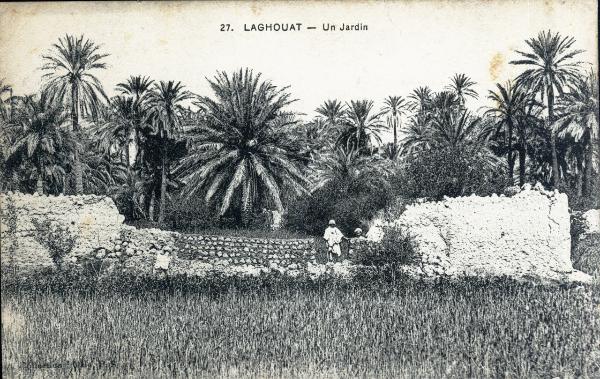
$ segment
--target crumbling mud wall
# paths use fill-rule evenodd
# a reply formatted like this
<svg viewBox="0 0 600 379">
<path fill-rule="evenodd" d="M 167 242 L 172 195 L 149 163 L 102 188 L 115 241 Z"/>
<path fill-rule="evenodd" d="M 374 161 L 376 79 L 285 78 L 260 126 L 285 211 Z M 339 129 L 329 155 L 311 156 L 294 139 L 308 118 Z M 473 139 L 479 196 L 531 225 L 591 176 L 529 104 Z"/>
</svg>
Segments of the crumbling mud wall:
<svg viewBox="0 0 600 379">
<path fill-rule="evenodd" d="M 41 234 L 40 227 L 44 222 L 48 222 L 52 229 L 58 233 L 70 236 L 74 242 L 70 247 L 69 255 L 78 256 L 90 254 L 99 246 L 107 243 L 119 235 L 124 216 L 120 215 L 113 201 L 109 198 L 91 195 L 77 196 L 43 196 L 24 194 L 0 194 L 1 223 L 0 228 L 0 241 L 1 253 L 0 258 L 3 266 L 8 265 L 26 271 L 55 266 L 45 245 L 42 238 L 52 238 L 52 235 L 46 237 Z"/>
<path fill-rule="evenodd" d="M 571 261 L 570 220 L 567 195 L 545 191 L 541 188 L 532 189 L 527 188 L 512 196 L 469 197 L 449 198 L 442 201 L 417 204 L 410 206 L 395 220 L 376 219 L 367 236 L 370 240 L 375 241 L 382 239 L 382 228 L 386 225 L 394 224 L 407 232 L 413 240 L 413 246 L 422 257 L 421 268 L 425 275 L 470 276 L 507 276 L 524 278 L 531 277 L 553 280 L 587 280 L 588 276 L 573 269 Z"/>
</svg>

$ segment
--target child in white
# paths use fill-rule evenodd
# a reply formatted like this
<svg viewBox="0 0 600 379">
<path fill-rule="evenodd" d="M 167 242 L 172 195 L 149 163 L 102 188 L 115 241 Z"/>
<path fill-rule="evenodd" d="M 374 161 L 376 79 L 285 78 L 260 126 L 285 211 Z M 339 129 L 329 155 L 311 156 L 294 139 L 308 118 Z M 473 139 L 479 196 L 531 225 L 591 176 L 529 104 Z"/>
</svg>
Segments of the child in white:
<svg viewBox="0 0 600 379">
<path fill-rule="evenodd" d="M 326 229 L 323 238 L 327 241 L 328 245 L 328 256 L 329 260 L 332 260 L 332 253 L 340 257 L 341 253 L 340 243 L 344 237 L 341 231 L 337 228 L 334 220 L 330 220 L 329 225 Z"/>
</svg>

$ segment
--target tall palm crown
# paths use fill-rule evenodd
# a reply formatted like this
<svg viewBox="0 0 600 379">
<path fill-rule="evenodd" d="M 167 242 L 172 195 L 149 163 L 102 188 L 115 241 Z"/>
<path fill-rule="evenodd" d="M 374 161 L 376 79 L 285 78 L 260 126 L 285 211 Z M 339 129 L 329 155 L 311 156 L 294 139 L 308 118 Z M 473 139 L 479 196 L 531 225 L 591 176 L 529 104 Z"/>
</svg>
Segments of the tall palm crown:
<svg viewBox="0 0 600 379">
<path fill-rule="evenodd" d="M 599 107 L 598 102 L 598 77 L 597 73 L 590 71 L 586 77 L 575 80 L 573 84 L 569 85 L 569 91 L 565 93 L 558 103 L 557 108 L 558 117 L 554 125 L 555 130 L 562 134 L 571 134 L 577 141 L 582 139 L 587 134 L 591 138 L 596 139 L 600 137 Z"/>
<path fill-rule="evenodd" d="M 152 86 L 154 82 L 153 80 L 146 76 L 139 76 L 130 76 L 125 82 L 117 84 L 116 89 L 122 93 L 120 94 L 131 96 L 135 99 L 136 102 L 142 101 L 146 99 Z"/>
<path fill-rule="evenodd" d="M 397 133 L 400 126 L 401 115 L 405 113 L 408 109 L 408 103 L 405 99 L 400 96 L 388 96 L 384 101 L 384 106 L 382 109 L 382 113 L 387 115 L 387 120 L 388 126 L 393 132 L 393 141 L 392 150 L 390 156 L 396 156 L 398 149 L 398 138 Z"/>
<path fill-rule="evenodd" d="M 549 31 L 545 32 L 543 31 L 538 34 L 537 38 L 532 38 L 525 41 L 531 52 L 515 51 L 523 58 L 510 61 L 511 64 L 528 66 L 528 68 L 517 77 L 517 82 L 539 92 L 542 97 L 549 95 L 553 96 L 555 88 L 562 95 L 563 89 L 570 81 L 578 79 L 578 70 L 581 63 L 571 61 L 574 57 L 584 51 L 572 48 L 576 41 L 575 38 L 567 36 L 563 37 L 558 33 L 553 34 Z"/>
<path fill-rule="evenodd" d="M 473 88 L 477 83 L 470 79 L 471 78 L 464 74 L 455 74 L 451 79 L 451 83 L 445 88 L 454 93 L 459 99 L 463 106 L 467 97 L 477 98 L 478 96 L 477 92 Z"/>
<path fill-rule="evenodd" d="M 129 153 L 129 143 L 132 132 L 135 127 L 135 110 L 133 98 L 121 96 L 116 96 L 111 99 L 110 104 L 102 121 L 93 127 L 91 131 L 92 137 L 96 140 L 100 147 L 107 155 L 111 155 L 115 150 L 121 152 L 121 156 L 127 166 L 131 164 Z"/>
<path fill-rule="evenodd" d="M 343 124 L 345 129 L 338 139 L 338 145 L 345 146 L 347 150 L 352 149 L 359 151 L 365 147 L 369 143 L 381 143 L 380 133 L 384 130 L 384 126 L 381 120 L 381 113 L 374 113 L 373 110 L 374 105 L 373 101 L 367 100 L 362 100 L 354 101 L 354 100 L 347 104 L 346 116 Z"/>
<path fill-rule="evenodd" d="M 320 106 L 316 110 L 316 112 L 323 117 L 327 125 L 332 128 L 335 128 L 341 124 L 343 120 L 345 113 L 345 105 L 341 102 L 336 99 L 332 100 L 327 100 Z"/>
<path fill-rule="evenodd" d="M 77 131 L 79 127 L 79 111 L 82 110 L 87 115 L 97 116 L 100 105 L 107 97 L 99 80 L 94 76 L 93 71 L 108 68 L 103 60 L 110 55 L 100 53 L 100 46 L 88 39 L 84 40 L 84 36 L 76 37 L 67 34 L 64 38 L 59 38 L 58 43 L 53 44 L 53 49 L 51 53 L 43 56 L 44 63 L 41 69 L 48 72 L 42 76 L 45 80 L 45 87 L 54 99 L 71 106 L 71 114 L 73 130 Z"/>
<path fill-rule="evenodd" d="M 497 91 L 489 90 L 488 99 L 492 101 L 495 105 L 486 109 L 486 114 L 492 114 L 497 117 L 500 124 L 505 124 L 510 122 L 516 124 L 519 117 L 525 113 L 528 106 L 532 104 L 534 101 L 531 95 L 520 85 L 509 82 L 504 85 L 497 83 L 496 85 Z"/>
<path fill-rule="evenodd" d="M 151 110 L 151 118 L 160 136 L 166 138 L 179 130 L 181 126 L 182 117 L 185 110 L 181 103 L 185 100 L 190 99 L 194 96 L 189 91 L 185 90 L 181 82 L 169 81 L 162 81 L 154 84 L 153 88 L 149 95 L 148 100 Z"/>
<path fill-rule="evenodd" d="M 433 91 L 427 86 L 422 86 L 424 87 L 419 87 L 413 90 L 408 97 L 409 97 L 411 106 L 415 109 L 420 112 L 426 110 L 427 104 L 430 100 L 433 95 Z"/>
<path fill-rule="evenodd" d="M 64 175 L 64 169 L 63 165 L 68 158 L 67 156 L 74 146 L 75 142 L 68 130 L 64 127 L 68 119 L 68 115 L 64 111 L 62 107 L 54 105 L 44 91 L 39 97 L 31 96 L 23 97 L 20 112 L 11 126 L 14 130 L 15 138 L 14 143 L 7 147 L 5 155 L 8 159 L 29 159 L 36 168 L 37 176 L 37 192 L 42 194 L 44 186 L 44 178 L 54 176 L 57 170 Z"/>
<path fill-rule="evenodd" d="M 388 96 L 384 101 L 384 107 L 382 108 L 382 112 L 389 115 L 393 117 L 398 117 L 406 111 L 407 107 L 407 101 L 401 96 Z"/>
<path fill-rule="evenodd" d="M 510 62 L 511 64 L 528 66 L 517 78 L 517 82 L 540 94 L 542 100 L 546 99 L 548 115 L 546 124 L 549 130 L 554 121 L 555 90 L 562 95 L 564 87 L 570 82 L 577 79 L 580 62 L 571 60 L 584 50 L 572 49 L 576 41 L 573 37 L 563 37 L 558 33 L 554 34 L 550 31 L 538 33 L 537 38 L 532 38 L 525 41 L 530 51 L 517 51 L 521 58 Z M 551 131 L 552 169 L 553 183 L 555 187 L 559 186 L 560 180 L 556 142 L 556 133 Z"/>
<path fill-rule="evenodd" d="M 537 105 L 531 93 L 525 90 L 522 85 L 514 84 L 509 82 L 504 85 L 496 83 L 497 91 L 489 91 L 488 98 L 495 104 L 485 110 L 485 115 L 492 115 L 496 120 L 496 134 L 504 129 L 504 142 L 507 147 L 508 178 L 512 180 L 514 164 L 513 145 L 513 135 L 518 131 L 521 147 L 521 157 L 520 166 L 524 165 L 526 152 L 524 150 L 526 141 L 524 141 L 525 134 L 523 129 L 525 126 L 523 121 L 527 118 L 532 106 Z M 520 167 L 520 184 L 522 185 L 524 181 L 524 167 Z"/>
<path fill-rule="evenodd" d="M 240 211 L 243 223 L 247 223 L 249 215 L 258 205 L 271 206 L 282 212 L 284 205 L 284 194 L 289 193 L 302 193 L 307 183 L 301 168 L 300 147 L 285 130 L 296 121 L 282 110 L 293 101 L 287 91 L 288 87 L 278 88 L 269 81 L 262 81 L 260 74 L 254 75 L 252 70 L 240 70 L 230 75 L 220 71 L 209 83 L 215 95 L 215 100 L 204 96 L 200 100 L 207 111 L 207 124 L 200 126 L 195 139 L 194 152 L 182 163 L 181 172 L 186 186 L 184 193 L 187 197 L 202 193 L 208 203 L 219 193 L 219 212 L 222 216 L 229 210 Z"/>
</svg>

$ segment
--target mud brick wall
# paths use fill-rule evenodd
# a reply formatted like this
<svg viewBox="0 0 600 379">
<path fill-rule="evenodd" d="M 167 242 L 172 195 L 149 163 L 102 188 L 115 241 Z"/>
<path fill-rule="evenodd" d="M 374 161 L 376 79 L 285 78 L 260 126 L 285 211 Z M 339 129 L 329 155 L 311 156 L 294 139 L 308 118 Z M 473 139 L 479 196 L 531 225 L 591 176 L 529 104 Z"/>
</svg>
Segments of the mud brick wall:
<svg viewBox="0 0 600 379">
<path fill-rule="evenodd" d="M 106 197 L 93 195 L 73 196 L 44 196 L 16 193 L 0 194 L 0 241 L 1 261 L 3 266 L 10 265 L 20 270 L 28 271 L 55 266 L 47 248 L 40 243 L 38 226 L 40 222 L 49 221 L 52 227 L 74 238 L 75 243 L 67 259 L 77 259 L 76 257 L 89 255 L 99 246 L 106 244 L 118 237 L 124 217 L 120 215 L 112 199 Z"/>
<path fill-rule="evenodd" d="M 526 186 L 513 196 L 493 195 L 488 197 L 470 196 L 444 199 L 438 202 L 427 202 L 411 205 L 400 215 L 393 220 L 376 219 L 366 236 L 373 241 L 380 241 L 383 237 L 385 227 L 393 227 L 401 229 L 411 237 L 414 248 L 421 258 L 421 267 L 427 275 L 468 276 L 505 276 L 525 278 L 534 277 L 552 280 L 574 280 L 578 278 L 589 279 L 586 275 L 574 270 L 570 257 L 571 242 L 569 209 L 567 195 L 554 191 L 545 191 L 540 184 L 533 188 Z"/>
</svg>

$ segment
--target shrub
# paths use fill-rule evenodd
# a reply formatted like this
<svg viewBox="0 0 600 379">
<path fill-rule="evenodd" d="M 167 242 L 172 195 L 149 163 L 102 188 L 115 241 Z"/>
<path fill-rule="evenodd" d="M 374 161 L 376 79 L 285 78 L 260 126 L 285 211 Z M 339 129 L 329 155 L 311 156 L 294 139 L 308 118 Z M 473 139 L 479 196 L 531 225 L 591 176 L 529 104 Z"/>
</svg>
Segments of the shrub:
<svg viewBox="0 0 600 379">
<path fill-rule="evenodd" d="M 47 219 L 41 221 L 37 219 L 33 219 L 32 222 L 36 230 L 34 237 L 41 245 L 47 248 L 51 258 L 57 267 L 61 269 L 64 258 L 71 252 L 77 241 L 77 237 L 72 235 L 66 227 L 63 227 Z"/>
<path fill-rule="evenodd" d="M 367 241 L 356 241 L 353 257 L 353 261 L 358 264 L 380 267 L 389 266 L 393 268 L 403 265 L 409 265 L 418 262 L 418 256 L 413 247 L 411 237 L 398 226 L 390 226 L 383 229 L 384 235 L 382 240 L 378 243 Z"/>
<path fill-rule="evenodd" d="M 585 235 L 577 241 L 572 251 L 572 255 L 573 265 L 576 269 L 597 277 L 600 277 L 600 234 L 595 233 Z"/>
</svg>

